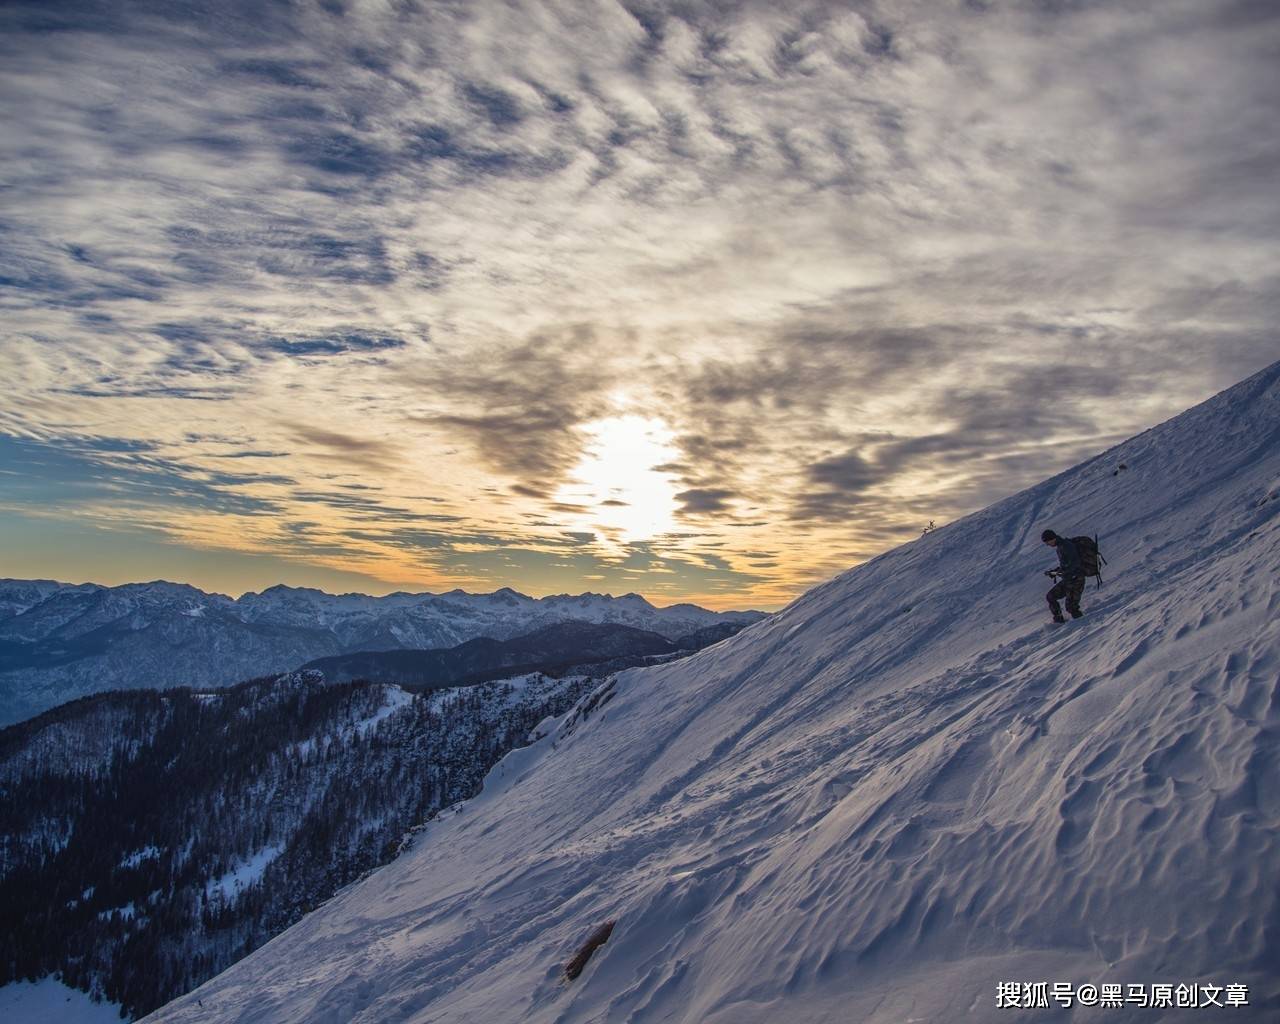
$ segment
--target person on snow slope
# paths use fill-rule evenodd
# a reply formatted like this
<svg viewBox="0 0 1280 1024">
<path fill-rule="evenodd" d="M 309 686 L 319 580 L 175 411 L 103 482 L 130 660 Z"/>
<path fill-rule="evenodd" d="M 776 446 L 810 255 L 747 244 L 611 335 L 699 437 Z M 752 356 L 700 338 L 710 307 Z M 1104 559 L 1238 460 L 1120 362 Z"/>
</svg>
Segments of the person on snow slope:
<svg viewBox="0 0 1280 1024">
<path fill-rule="evenodd" d="M 1077 619 L 1083 616 L 1079 603 L 1085 587 L 1086 579 L 1080 553 L 1074 543 L 1070 539 L 1057 535 L 1051 528 L 1042 532 L 1042 540 L 1046 545 L 1056 548 L 1059 560 L 1056 583 L 1048 592 L 1046 596 L 1055 623 L 1065 623 L 1059 600 L 1065 598 L 1066 611 Z"/>
</svg>

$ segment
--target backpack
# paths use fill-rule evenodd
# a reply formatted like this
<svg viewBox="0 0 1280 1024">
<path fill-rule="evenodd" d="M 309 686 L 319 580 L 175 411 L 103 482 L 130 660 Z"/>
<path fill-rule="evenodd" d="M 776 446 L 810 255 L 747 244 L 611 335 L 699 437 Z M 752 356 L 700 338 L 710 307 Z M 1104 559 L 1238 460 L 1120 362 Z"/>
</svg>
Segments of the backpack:
<svg viewBox="0 0 1280 1024">
<path fill-rule="evenodd" d="M 1101 574 L 1101 566 L 1107 564 L 1099 549 L 1096 537 L 1078 536 L 1069 539 L 1075 545 L 1079 554 L 1083 572 L 1086 578 L 1094 577 L 1099 587 L 1102 581 Z"/>
</svg>

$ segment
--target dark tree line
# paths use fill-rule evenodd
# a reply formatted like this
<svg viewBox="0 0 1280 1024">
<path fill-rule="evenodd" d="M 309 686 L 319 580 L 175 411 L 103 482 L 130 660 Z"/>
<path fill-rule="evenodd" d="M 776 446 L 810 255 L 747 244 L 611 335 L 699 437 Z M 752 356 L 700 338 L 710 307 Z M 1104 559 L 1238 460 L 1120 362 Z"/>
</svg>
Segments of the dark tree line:
<svg viewBox="0 0 1280 1024">
<path fill-rule="evenodd" d="M 486 771 L 547 715 L 562 714 L 597 682 L 536 676 L 522 689 L 494 682 L 447 694 L 419 695 L 377 722 L 394 690 L 364 681 L 327 685 L 313 675 L 295 674 L 206 693 L 187 690 L 114 692 L 83 699 L 0 733 L 0 984 L 58 973 L 66 984 L 119 1003 L 128 1015 L 138 1017 L 190 990 L 267 941 L 350 882 L 393 857 L 405 833 L 440 809 L 477 793 Z M 217 884 L 268 850 L 275 854 L 247 885 Z"/>
</svg>

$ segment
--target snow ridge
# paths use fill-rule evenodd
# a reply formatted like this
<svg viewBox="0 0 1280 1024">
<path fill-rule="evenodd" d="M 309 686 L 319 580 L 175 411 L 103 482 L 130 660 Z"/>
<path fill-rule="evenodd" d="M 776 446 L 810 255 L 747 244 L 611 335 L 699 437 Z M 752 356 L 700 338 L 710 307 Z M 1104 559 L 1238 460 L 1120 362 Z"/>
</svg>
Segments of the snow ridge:
<svg viewBox="0 0 1280 1024">
<path fill-rule="evenodd" d="M 1280 999 L 1280 557 L 1280 363 L 1204 404 L 1048 481 L 842 574 L 732 639 L 675 664 L 622 672 L 533 745 L 494 768 L 483 795 L 427 829 L 417 847 L 204 986 L 147 1018 L 154 1022 L 489 1021 L 731 1024 L 1001 1020 L 996 986 L 1007 981 L 1108 985 L 1247 985 L 1249 1005 L 1226 1010 L 1237 1020 L 1273 1019 Z M 1042 597 L 1052 556 L 1038 541 L 1046 525 L 1066 535 L 1097 532 L 1109 562 L 1105 586 L 1087 591 L 1084 620 L 1052 629 Z M 604 920 L 618 921 L 612 936 L 571 985 L 560 981 L 559 967 Z M 1108 1021 L 1183 1019 L 1175 1013 L 1126 1005 L 1105 1011 Z M 1041 1011 L 1048 1020 L 1094 1019 L 1104 1011 L 1076 1008 Z"/>
</svg>

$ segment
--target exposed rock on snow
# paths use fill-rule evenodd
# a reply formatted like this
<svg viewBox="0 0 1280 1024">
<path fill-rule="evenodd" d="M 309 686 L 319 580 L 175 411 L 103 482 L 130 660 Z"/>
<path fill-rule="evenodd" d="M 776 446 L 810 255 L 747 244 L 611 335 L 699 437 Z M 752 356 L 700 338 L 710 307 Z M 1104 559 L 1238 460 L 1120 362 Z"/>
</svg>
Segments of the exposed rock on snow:
<svg viewBox="0 0 1280 1024">
<path fill-rule="evenodd" d="M 596 950 L 607 942 L 612 935 L 616 922 L 612 921 L 607 921 L 596 928 L 577 952 L 564 966 L 563 972 L 566 979 L 572 981 L 578 978 Z"/>
</svg>

